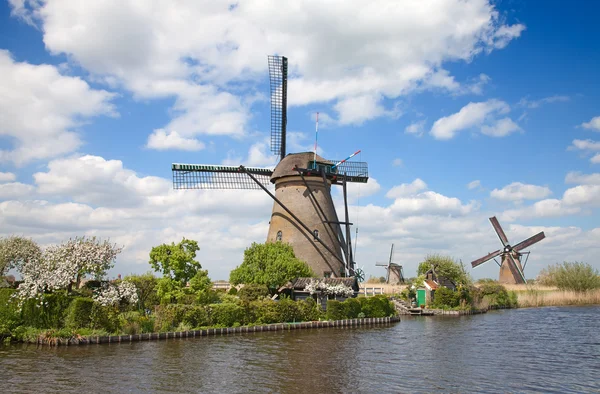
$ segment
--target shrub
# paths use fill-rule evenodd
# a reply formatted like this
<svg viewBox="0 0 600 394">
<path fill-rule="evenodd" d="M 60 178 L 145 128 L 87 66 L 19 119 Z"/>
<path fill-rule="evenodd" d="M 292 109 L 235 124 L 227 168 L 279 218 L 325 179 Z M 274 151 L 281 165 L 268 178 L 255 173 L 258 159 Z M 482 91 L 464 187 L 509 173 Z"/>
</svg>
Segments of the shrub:
<svg viewBox="0 0 600 394">
<path fill-rule="evenodd" d="M 375 295 L 377 296 L 369 297 L 359 298 L 361 306 L 361 312 L 364 313 L 365 317 L 373 318 L 384 317 L 390 316 L 395 314 L 395 309 L 393 305 L 386 296 L 380 295 Z"/>
<path fill-rule="evenodd" d="M 71 303 L 68 308 L 66 312 L 65 321 L 65 327 L 71 329 L 90 327 L 91 323 L 91 314 L 94 302 L 91 298 L 77 297 Z"/>
<path fill-rule="evenodd" d="M 119 315 L 119 324 L 121 328 L 121 332 L 127 335 L 135 335 L 141 333 L 142 329 L 140 321 L 141 317 L 140 313 L 136 311 L 132 311 L 128 312 L 124 312 Z"/>
<path fill-rule="evenodd" d="M 160 305 L 156 306 L 155 311 L 155 331 L 160 332 L 170 331 L 178 326 L 183 320 L 185 313 L 192 307 L 187 305 L 181 304 L 168 304 L 166 305 Z"/>
<path fill-rule="evenodd" d="M 302 321 L 316 321 L 320 320 L 323 316 L 323 311 L 313 298 L 308 298 L 302 301 L 297 301 L 298 309 L 299 307 L 300 319 Z M 360 308 L 360 302 L 359 305 Z"/>
<path fill-rule="evenodd" d="M 358 316 L 361 311 L 361 304 L 359 300 L 355 298 L 350 298 L 348 299 L 343 302 L 347 304 L 346 306 L 347 318 L 353 319 L 358 317 Z"/>
<path fill-rule="evenodd" d="M 341 320 L 347 318 L 347 307 L 346 309 L 347 304 L 345 302 L 341 302 L 336 300 L 327 300 L 326 320 Z"/>
<path fill-rule="evenodd" d="M 255 301 L 261 298 L 267 297 L 269 296 L 269 292 L 268 288 L 264 285 L 254 284 L 247 284 L 239 290 L 238 295 L 241 300 L 245 302 Z"/>
<path fill-rule="evenodd" d="M 183 315 L 182 322 L 192 328 L 197 328 L 210 325 L 210 321 L 208 313 L 204 306 L 193 306 L 186 309 Z"/>
<path fill-rule="evenodd" d="M 579 292 L 583 292 L 600 288 L 600 278 L 598 270 L 586 263 L 580 262 L 564 262 L 561 264 L 552 265 L 540 272 L 539 281 L 542 285 L 555 286 L 562 290 L 569 290 Z"/>
<path fill-rule="evenodd" d="M 297 302 L 289 298 L 285 297 L 276 302 L 276 307 L 278 318 L 278 322 L 293 322 L 302 321 L 302 312 L 299 307 Z"/>
<path fill-rule="evenodd" d="M 0 289 L 0 339 L 11 336 L 14 329 L 18 327 L 21 323 L 21 319 L 16 299 L 11 298 L 15 291 L 14 289 Z"/>
<path fill-rule="evenodd" d="M 69 305 L 73 299 L 67 295 L 66 291 L 59 291 L 49 294 L 43 294 L 41 307 L 38 299 L 29 299 L 24 302 L 21 309 L 21 318 L 25 326 L 37 328 L 60 328 L 64 327 L 64 317 Z"/>
<path fill-rule="evenodd" d="M 231 287 L 228 292 L 229 295 L 237 295 L 238 291 L 236 287 Z"/>
<path fill-rule="evenodd" d="M 437 308 L 443 309 L 448 308 L 453 308 L 459 306 L 460 302 L 460 293 L 447 288 L 440 285 L 435 291 L 432 304 L 432 307 Z"/>
<path fill-rule="evenodd" d="M 98 330 L 102 330 L 110 333 L 114 333 L 118 332 L 120 326 L 118 309 L 112 306 L 103 306 L 98 303 L 94 303 L 91 310 L 90 317 L 90 325 L 92 329 Z"/>
<path fill-rule="evenodd" d="M 209 306 L 209 314 L 212 325 L 216 326 L 227 327 L 240 326 L 238 325 L 244 324 L 245 318 L 245 313 L 244 309 L 240 306 L 235 304 L 230 304 L 227 303 L 223 304 L 213 304 Z"/>
</svg>

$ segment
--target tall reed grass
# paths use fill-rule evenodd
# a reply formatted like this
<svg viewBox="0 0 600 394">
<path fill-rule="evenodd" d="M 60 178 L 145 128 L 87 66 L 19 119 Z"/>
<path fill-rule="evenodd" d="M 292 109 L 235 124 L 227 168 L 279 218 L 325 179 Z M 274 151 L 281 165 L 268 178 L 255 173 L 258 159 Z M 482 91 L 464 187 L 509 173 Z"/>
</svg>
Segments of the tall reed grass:
<svg viewBox="0 0 600 394">
<path fill-rule="evenodd" d="M 566 291 L 554 290 L 539 290 L 531 288 L 525 291 L 516 291 L 518 299 L 518 303 L 519 307 L 531 307 L 554 306 L 581 305 L 587 305 L 596 304 L 600 305 L 600 289 L 593 290 L 585 292 Z"/>
</svg>

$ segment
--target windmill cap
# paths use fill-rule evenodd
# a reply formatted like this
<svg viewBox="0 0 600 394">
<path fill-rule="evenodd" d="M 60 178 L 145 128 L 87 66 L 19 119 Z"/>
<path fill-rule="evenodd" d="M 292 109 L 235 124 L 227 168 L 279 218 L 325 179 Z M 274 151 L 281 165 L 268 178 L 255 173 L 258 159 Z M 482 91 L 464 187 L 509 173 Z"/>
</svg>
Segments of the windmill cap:
<svg viewBox="0 0 600 394">
<path fill-rule="evenodd" d="M 306 168 L 315 158 L 314 152 L 303 152 L 299 153 L 288 154 L 284 159 L 283 158 L 275 168 L 272 176 L 271 177 L 271 182 L 273 183 L 280 178 L 290 176 L 296 176 L 299 174 L 295 169 L 296 167 L 301 168 Z M 316 154 L 316 163 L 332 165 L 336 164 Z"/>
</svg>

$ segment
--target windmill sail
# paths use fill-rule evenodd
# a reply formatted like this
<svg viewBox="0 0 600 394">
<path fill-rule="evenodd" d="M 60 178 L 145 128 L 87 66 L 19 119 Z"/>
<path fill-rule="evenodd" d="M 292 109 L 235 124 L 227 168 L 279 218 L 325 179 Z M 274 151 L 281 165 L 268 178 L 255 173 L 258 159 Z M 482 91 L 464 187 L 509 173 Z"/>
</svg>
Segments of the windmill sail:
<svg viewBox="0 0 600 394">
<path fill-rule="evenodd" d="M 282 160 L 286 154 L 286 135 L 287 113 L 287 89 L 288 61 L 286 57 L 278 56 L 268 56 L 270 83 L 271 105 L 271 150 L 274 155 L 279 155 Z"/>
<path fill-rule="evenodd" d="M 249 177 L 247 173 L 251 173 L 259 181 L 265 186 L 269 186 L 270 178 L 273 172 L 269 169 L 230 166 L 187 164 L 172 164 L 173 182 L 174 189 L 262 189 L 257 183 Z"/>
</svg>

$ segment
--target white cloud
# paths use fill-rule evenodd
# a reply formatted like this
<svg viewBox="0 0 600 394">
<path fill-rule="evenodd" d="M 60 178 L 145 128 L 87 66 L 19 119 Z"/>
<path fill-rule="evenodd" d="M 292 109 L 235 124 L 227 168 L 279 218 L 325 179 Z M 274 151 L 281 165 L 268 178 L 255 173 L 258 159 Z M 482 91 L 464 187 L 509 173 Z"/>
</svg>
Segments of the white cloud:
<svg viewBox="0 0 600 394">
<path fill-rule="evenodd" d="M 147 147 L 151 149 L 162 150 L 172 150 L 170 149 L 189 151 L 198 151 L 204 149 L 205 145 L 201 142 L 192 138 L 182 138 L 175 130 L 168 133 L 162 129 L 156 129 L 148 138 Z"/>
<path fill-rule="evenodd" d="M 404 164 L 402 159 L 400 158 L 396 158 L 392 161 L 392 165 L 396 167 L 402 167 L 403 165 Z"/>
<path fill-rule="evenodd" d="M 595 164 L 599 164 L 600 162 L 600 153 L 596 154 L 590 159 L 590 161 L 591 163 Z"/>
<path fill-rule="evenodd" d="M 386 197 L 394 199 L 414 195 L 422 191 L 427 189 L 427 185 L 422 179 L 416 178 L 412 183 L 408 184 L 403 184 L 395 186 L 386 193 Z"/>
<path fill-rule="evenodd" d="M 552 194 L 551 190 L 547 187 L 528 184 L 524 184 L 520 182 L 514 182 L 500 189 L 494 189 L 490 194 L 491 197 L 499 200 L 508 201 L 536 200 L 544 198 Z"/>
<path fill-rule="evenodd" d="M 600 131 L 600 116 L 599 116 L 592 118 L 589 122 L 585 122 L 580 126 L 587 129 L 590 129 L 596 131 Z"/>
<path fill-rule="evenodd" d="M 11 183 L 4 183 L 0 184 L 0 200 L 25 198 L 32 193 L 34 189 L 33 186 L 17 182 Z"/>
<path fill-rule="evenodd" d="M 8 51 L 0 50 L 0 92 L 0 118 L 2 122 L 0 129 L 0 135 L 9 136 L 15 141 L 12 150 L 0 150 L 0 161 L 10 161 L 20 166 L 34 160 L 51 158 L 74 151 L 82 144 L 77 132 L 85 119 L 99 115 L 115 115 L 114 108 L 109 102 L 115 95 L 103 90 L 94 90 L 80 78 L 61 75 L 55 66 L 47 65 L 34 65 L 13 60 Z"/>
<path fill-rule="evenodd" d="M 563 202 L 568 205 L 573 206 L 600 206 L 600 185 L 580 185 L 566 190 L 563 195 Z"/>
<path fill-rule="evenodd" d="M 421 120 L 423 121 L 419 121 L 411 123 L 410 125 L 405 128 L 405 133 L 410 134 L 417 136 L 422 136 L 423 133 L 426 120 Z"/>
<path fill-rule="evenodd" d="M 565 178 L 565 183 L 574 184 L 583 184 L 600 185 L 600 173 L 595 173 L 586 175 L 579 172 L 569 172 Z"/>
<path fill-rule="evenodd" d="M 458 132 L 469 129 L 475 128 L 479 128 L 480 132 L 484 134 L 496 137 L 502 137 L 522 129 L 509 118 L 496 119 L 499 115 L 507 114 L 510 110 L 508 104 L 502 101 L 492 99 L 485 102 L 473 103 L 472 102 L 463 107 L 459 112 L 439 119 L 434 123 L 430 133 L 435 139 L 446 140 L 453 138 Z"/>
<path fill-rule="evenodd" d="M 584 140 L 576 139 L 572 141 L 572 145 L 569 148 L 569 150 L 575 150 L 575 149 L 587 151 L 600 151 L 600 142 L 588 139 Z"/>
<path fill-rule="evenodd" d="M 467 188 L 470 190 L 476 189 L 480 189 L 481 188 L 481 184 L 480 180 L 475 180 L 467 184 Z"/>
<path fill-rule="evenodd" d="M 554 95 L 552 96 L 546 97 L 536 100 L 530 100 L 527 98 L 523 98 L 519 101 L 518 105 L 525 108 L 533 109 L 541 107 L 542 105 L 560 102 L 565 102 L 570 101 L 570 97 L 563 95 Z"/>
<path fill-rule="evenodd" d="M 14 173 L 8 172 L 0 172 L 0 182 L 8 182 L 16 180 L 16 177 Z"/>
<path fill-rule="evenodd" d="M 298 3 L 253 0 L 237 3 L 235 7 L 226 2 L 179 1 L 176 8 L 167 0 L 154 2 L 152 9 L 135 0 L 102 2 L 81 8 L 76 0 L 56 2 L 22 1 L 12 0 L 12 14 L 40 25 L 46 47 L 54 54 L 66 54 L 99 80 L 130 90 L 139 98 L 176 97 L 172 123 L 162 127 L 169 132 L 176 131 L 183 137 L 189 138 L 203 133 L 244 134 L 249 116 L 248 102 L 230 97 L 239 94 L 240 82 L 255 81 L 265 72 L 265 54 L 282 53 L 290 57 L 289 105 L 300 105 L 318 102 L 332 102 L 339 111 L 340 123 L 357 124 L 377 116 L 397 115 L 397 111 L 383 110 L 381 98 L 394 99 L 430 82 L 454 91 L 463 89 L 442 66 L 447 61 L 471 61 L 474 56 L 503 47 L 520 35 L 524 28 L 522 24 L 506 25 L 489 0 L 463 0 L 404 2 L 380 0 L 360 4 L 340 3 L 322 3 L 315 0 Z M 482 81 L 481 76 L 472 91 L 477 92 Z"/>
<path fill-rule="evenodd" d="M 537 202 L 530 206 L 517 209 L 512 209 L 504 211 L 500 216 L 501 220 L 512 221 L 523 219 L 557 217 L 571 215 L 578 213 L 582 210 L 578 207 L 570 207 L 561 200 L 555 199 L 546 199 Z"/>
<path fill-rule="evenodd" d="M 390 207 L 391 213 L 402 216 L 411 215 L 465 215 L 475 210 L 480 206 L 474 202 L 463 205 L 461 201 L 457 198 L 448 197 L 432 191 L 426 191 L 410 197 L 397 197 L 394 202 Z"/>
</svg>

